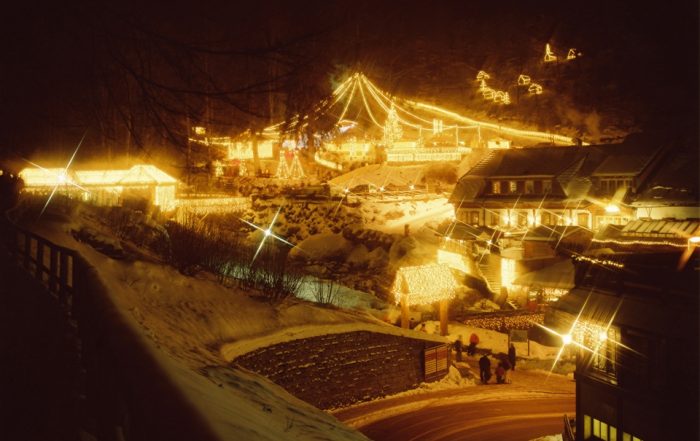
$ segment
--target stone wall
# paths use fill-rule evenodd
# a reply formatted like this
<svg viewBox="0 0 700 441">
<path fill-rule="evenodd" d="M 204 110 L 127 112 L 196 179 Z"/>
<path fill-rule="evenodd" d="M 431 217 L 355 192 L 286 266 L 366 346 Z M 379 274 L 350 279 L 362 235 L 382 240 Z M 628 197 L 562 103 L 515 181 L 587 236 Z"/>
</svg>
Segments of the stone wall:
<svg viewBox="0 0 700 441">
<path fill-rule="evenodd" d="M 233 362 L 268 378 L 284 388 L 293 395 L 321 409 L 335 408 L 403 391 L 415 387 L 424 381 L 423 366 L 423 350 L 440 344 L 435 342 L 364 331 L 333 334 L 281 343 L 254 351 L 237 358 Z"/>
</svg>

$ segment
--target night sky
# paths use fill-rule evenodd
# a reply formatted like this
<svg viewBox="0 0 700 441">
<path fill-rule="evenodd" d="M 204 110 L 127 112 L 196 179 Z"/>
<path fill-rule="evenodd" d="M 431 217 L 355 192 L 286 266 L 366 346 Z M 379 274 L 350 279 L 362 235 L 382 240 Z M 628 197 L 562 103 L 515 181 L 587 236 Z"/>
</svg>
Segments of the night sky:
<svg viewBox="0 0 700 441">
<path fill-rule="evenodd" d="M 695 1 L 658 3 L 654 8 L 638 2 L 498 2 L 484 0 L 431 2 L 316 1 L 312 2 L 226 2 L 141 5 L 122 3 L 66 2 L 26 6 L 17 1 L 3 9 L 4 24 L 0 31 L 3 53 L 0 69 L 0 104 L 3 126 L 0 135 L 0 149 L 4 156 L 42 151 L 68 152 L 86 132 L 86 148 L 96 156 L 108 149 L 119 151 L 128 143 L 134 150 L 153 145 L 181 148 L 188 126 L 201 123 L 223 134 L 234 134 L 248 128 L 258 128 L 298 112 L 306 113 L 350 72 L 360 69 L 384 89 L 465 112 L 475 109 L 494 118 L 514 119 L 544 129 L 571 128 L 591 137 L 572 114 L 600 114 L 602 126 L 628 131 L 660 129 L 693 131 L 697 124 L 698 88 L 698 7 Z M 552 102 L 542 101 L 536 108 L 524 106 L 496 114 L 493 109 L 481 108 L 474 97 L 474 76 L 483 68 L 504 85 L 525 71 L 539 78 L 552 93 Z M 562 56 L 572 46 L 584 54 L 575 65 L 553 69 L 540 62 L 547 41 Z"/>
</svg>

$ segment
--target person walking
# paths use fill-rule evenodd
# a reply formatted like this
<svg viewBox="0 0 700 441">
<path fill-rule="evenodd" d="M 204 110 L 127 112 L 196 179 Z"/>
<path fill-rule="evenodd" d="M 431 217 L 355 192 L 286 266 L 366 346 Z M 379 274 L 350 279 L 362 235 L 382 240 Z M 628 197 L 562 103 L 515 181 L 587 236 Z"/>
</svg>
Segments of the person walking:
<svg viewBox="0 0 700 441">
<path fill-rule="evenodd" d="M 459 336 L 455 342 L 454 345 L 456 352 L 456 360 L 459 362 L 463 361 L 462 360 L 462 347 L 463 349 L 462 335 L 459 335 Z"/>
<path fill-rule="evenodd" d="M 513 343 L 511 343 L 508 352 L 508 360 L 514 372 L 515 369 L 516 363 L 516 350 Z"/>
<path fill-rule="evenodd" d="M 477 334 L 473 333 L 472 333 L 470 337 L 468 349 L 467 347 L 467 354 L 471 356 L 476 354 L 476 347 L 477 346 L 479 342 L 479 338 Z"/>
<path fill-rule="evenodd" d="M 482 383 L 487 384 L 490 379 L 491 375 L 491 368 L 490 370 L 491 365 L 490 360 L 486 354 L 479 359 L 480 377 Z"/>
</svg>

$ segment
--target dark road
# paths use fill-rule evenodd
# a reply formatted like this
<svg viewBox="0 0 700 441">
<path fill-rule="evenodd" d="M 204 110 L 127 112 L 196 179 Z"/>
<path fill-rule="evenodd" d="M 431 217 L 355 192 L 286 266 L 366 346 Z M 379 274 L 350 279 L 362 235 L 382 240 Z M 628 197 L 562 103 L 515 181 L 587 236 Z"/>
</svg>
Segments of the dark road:
<svg viewBox="0 0 700 441">
<path fill-rule="evenodd" d="M 519 370 L 512 373 L 513 383 L 501 385 L 492 384 L 458 388 L 427 391 L 379 400 L 335 411 L 334 415 L 339 419 L 356 428 L 374 441 L 412 440 L 429 441 L 447 440 L 504 441 L 527 441 L 538 437 L 560 433 L 563 428 L 563 415 L 575 415 L 575 383 L 571 378 L 560 375 L 550 375 L 542 371 Z M 468 359 L 471 365 L 476 365 L 476 359 Z"/>
<path fill-rule="evenodd" d="M 562 421 L 564 413 L 575 414 L 575 401 L 573 397 L 554 397 L 541 399 L 496 401 L 482 401 L 441 406 L 433 406 L 387 418 L 358 429 L 374 441 L 409 440 L 433 441 L 444 440 L 513 441 L 527 441 L 541 436 L 561 433 L 563 425 Z"/>
</svg>

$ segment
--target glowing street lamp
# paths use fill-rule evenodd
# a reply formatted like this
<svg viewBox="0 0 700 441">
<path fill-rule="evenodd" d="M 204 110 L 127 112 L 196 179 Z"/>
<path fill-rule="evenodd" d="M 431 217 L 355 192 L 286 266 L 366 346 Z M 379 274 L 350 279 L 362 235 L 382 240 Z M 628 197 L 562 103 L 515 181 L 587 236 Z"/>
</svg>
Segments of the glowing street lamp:
<svg viewBox="0 0 700 441">
<path fill-rule="evenodd" d="M 564 346 L 568 345 L 572 343 L 572 338 L 571 334 L 565 334 L 561 336 L 563 344 Z"/>
</svg>

